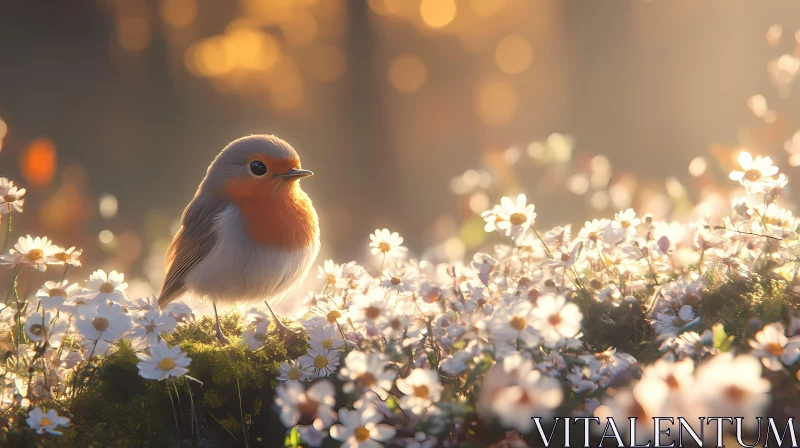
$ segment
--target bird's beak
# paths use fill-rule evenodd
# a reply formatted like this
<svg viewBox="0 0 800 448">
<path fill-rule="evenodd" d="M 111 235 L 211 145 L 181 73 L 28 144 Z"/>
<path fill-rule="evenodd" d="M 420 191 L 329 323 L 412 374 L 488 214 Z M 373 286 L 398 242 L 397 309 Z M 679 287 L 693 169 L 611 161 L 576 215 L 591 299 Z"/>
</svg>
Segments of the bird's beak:
<svg viewBox="0 0 800 448">
<path fill-rule="evenodd" d="M 299 169 L 293 168 L 284 173 L 279 175 L 281 177 L 288 180 L 297 179 L 312 176 L 313 172 L 309 170 Z"/>
</svg>

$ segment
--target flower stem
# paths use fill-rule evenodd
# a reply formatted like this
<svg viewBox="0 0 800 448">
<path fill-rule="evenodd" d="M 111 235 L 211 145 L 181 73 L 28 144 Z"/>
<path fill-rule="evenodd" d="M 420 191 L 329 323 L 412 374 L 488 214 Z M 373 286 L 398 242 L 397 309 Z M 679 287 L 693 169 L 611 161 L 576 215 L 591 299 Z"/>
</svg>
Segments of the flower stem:
<svg viewBox="0 0 800 448">
<path fill-rule="evenodd" d="M 6 227 L 5 237 L 4 242 L 4 252 L 8 250 L 10 241 L 10 235 L 12 228 L 11 224 L 12 218 L 11 214 L 9 214 L 7 218 Z"/>
<path fill-rule="evenodd" d="M 553 258 L 553 256 L 547 245 L 543 240 L 540 235 L 533 226 L 529 227 L 531 228 L 544 247 L 546 252 L 550 258 Z"/>
</svg>

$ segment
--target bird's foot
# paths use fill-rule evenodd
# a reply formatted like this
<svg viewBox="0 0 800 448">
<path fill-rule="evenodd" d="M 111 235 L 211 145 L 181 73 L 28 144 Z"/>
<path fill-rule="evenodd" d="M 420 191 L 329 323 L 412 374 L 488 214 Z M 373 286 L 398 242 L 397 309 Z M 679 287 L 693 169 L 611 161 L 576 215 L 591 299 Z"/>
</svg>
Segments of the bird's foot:
<svg viewBox="0 0 800 448">
<path fill-rule="evenodd" d="M 288 334 L 298 335 L 300 333 L 290 329 L 280 321 L 280 320 L 271 308 L 271 307 L 267 301 L 266 304 L 273 318 L 277 330 L 280 337 L 282 338 Z"/>
<path fill-rule="evenodd" d="M 216 328 L 216 337 L 222 345 L 227 345 L 229 344 L 229 340 L 225 337 L 220 328 Z"/>
</svg>

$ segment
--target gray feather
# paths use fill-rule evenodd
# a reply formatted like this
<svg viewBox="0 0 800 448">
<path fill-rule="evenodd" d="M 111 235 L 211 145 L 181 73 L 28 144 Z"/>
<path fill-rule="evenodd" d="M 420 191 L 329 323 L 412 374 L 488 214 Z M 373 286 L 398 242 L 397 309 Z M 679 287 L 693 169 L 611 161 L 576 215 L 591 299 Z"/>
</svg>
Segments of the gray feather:
<svg viewBox="0 0 800 448">
<path fill-rule="evenodd" d="M 184 212 L 181 221 L 181 228 L 173 239 L 167 251 L 167 274 L 158 301 L 159 307 L 163 307 L 183 293 L 185 276 L 193 267 L 209 253 L 216 243 L 216 237 L 214 227 L 217 216 L 225 209 L 226 203 L 214 195 L 201 194 L 202 187 Z"/>
</svg>

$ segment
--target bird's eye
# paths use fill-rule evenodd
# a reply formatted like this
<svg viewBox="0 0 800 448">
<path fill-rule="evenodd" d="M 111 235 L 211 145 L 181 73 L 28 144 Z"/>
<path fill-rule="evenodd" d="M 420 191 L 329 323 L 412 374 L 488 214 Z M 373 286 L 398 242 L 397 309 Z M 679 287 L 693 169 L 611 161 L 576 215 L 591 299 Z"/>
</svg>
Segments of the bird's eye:
<svg viewBox="0 0 800 448">
<path fill-rule="evenodd" d="M 250 169 L 253 174 L 257 176 L 262 176 L 266 174 L 267 172 L 267 168 L 265 164 L 263 162 L 259 161 L 253 161 L 250 165 Z"/>
</svg>

